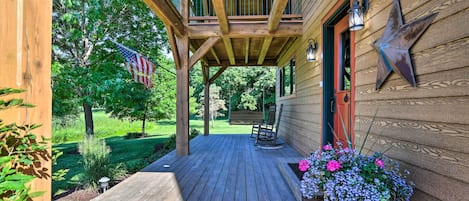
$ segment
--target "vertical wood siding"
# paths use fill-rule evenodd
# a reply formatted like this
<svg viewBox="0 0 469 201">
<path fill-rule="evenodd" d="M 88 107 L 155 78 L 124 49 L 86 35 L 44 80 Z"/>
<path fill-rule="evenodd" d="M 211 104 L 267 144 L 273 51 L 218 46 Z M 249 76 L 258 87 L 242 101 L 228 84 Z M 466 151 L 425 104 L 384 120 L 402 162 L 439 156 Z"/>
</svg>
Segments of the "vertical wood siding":
<svg viewBox="0 0 469 201">
<path fill-rule="evenodd" d="M 439 12 L 437 17 L 411 50 L 418 87 L 413 88 L 397 74 L 393 73 L 378 92 L 375 88 L 377 63 L 377 55 L 370 45 L 374 41 L 382 36 L 389 14 L 392 0 L 370 0 L 370 9 L 366 15 L 365 29 L 356 33 L 356 80 L 355 84 L 356 110 L 355 132 L 357 145 L 361 143 L 375 111 L 379 110 L 365 149 L 381 151 L 391 148 L 386 154 L 400 162 L 402 167 L 411 171 L 410 179 L 416 183 L 416 193 L 412 200 L 466 200 L 469 189 L 469 40 L 469 1 L 459 0 L 400 0 L 401 7 L 405 23 L 435 12 Z M 297 51 L 285 57 L 296 56 L 296 94 L 285 97 L 277 97 L 278 104 L 284 104 L 284 113 L 281 124 L 280 134 L 292 146 L 304 155 L 319 147 L 321 139 L 321 110 L 322 88 L 318 85 L 322 78 L 322 27 L 321 20 L 337 1 L 303 1 L 304 34 L 293 46 Z M 316 39 L 319 45 L 317 57 L 319 61 L 307 64 L 305 56 L 308 39 Z M 282 57 L 281 61 L 288 60 Z"/>
<path fill-rule="evenodd" d="M 50 82 L 51 54 L 51 42 L 52 36 L 51 32 L 52 20 L 52 0 L 0 0 L 0 88 L 19 88 L 27 91 L 17 96 L 36 106 L 27 110 L 23 109 L 11 109 L 0 112 L 0 118 L 4 120 L 6 124 L 12 123 L 23 124 L 41 124 L 42 126 L 32 132 L 36 135 L 51 139 L 52 97 Z M 44 195 L 33 200 L 51 200 L 51 160 L 38 159 L 41 163 L 41 171 L 44 174 L 42 178 L 34 180 L 31 184 L 32 189 L 31 192 L 40 191 L 44 191 Z M 48 150 L 50 154 L 50 142 Z"/>
</svg>

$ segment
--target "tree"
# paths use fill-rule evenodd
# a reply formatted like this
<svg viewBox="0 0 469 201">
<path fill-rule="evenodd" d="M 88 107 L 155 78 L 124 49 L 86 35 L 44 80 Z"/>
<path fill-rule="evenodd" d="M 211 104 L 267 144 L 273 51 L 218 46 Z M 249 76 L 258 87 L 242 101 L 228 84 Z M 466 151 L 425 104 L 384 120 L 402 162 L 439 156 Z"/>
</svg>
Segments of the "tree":
<svg viewBox="0 0 469 201">
<path fill-rule="evenodd" d="M 163 29 L 163 25 L 146 6 L 143 2 L 130 0 L 54 0 L 53 7 L 53 59 L 65 67 L 61 74 L 56 76 L 62 76 L 54 86 L 70 89 L 67 93 L 72 93 L 76 96 L 77 102 L 82 105 L 85 118 L 86 133 L 91 136 L 94 132 L 92 113 L 92 108 L 96 103 L 96 99 L 101 97 L 97 92 L 103 82 L 110 77 L 108 70 L 101 68 L 105 66 L 109 67 L 110 63 L 115 65 L 111 68 L 116 68 L 115 64 L 121 63 L 122 59 L 116 57 L 114 44 L 110 40 L 125 41 L 126 45 L 135 46 L 143 44 L 138 51 L 152 58 L 157 58 L 161 53 L 159 47 L 166 46 L 167 37 Z M 56 91 L 62 95 L 61 90 Z"/>
<path fill-rule="evenodd" d="M 220 117 L 225 115 L 219 111 L 222 110 L 226 110 L 225 104 L 224 100 L 220 98 L 220 90 L 222 89 L 214 84 L 212 84 L 209 89 L 210 93 L 209 102 L 209 115 L 212 123 L 212 127 L 214 127 L 214 123 L 216 118 L 220 116 Z M 203 116 L 205 110 L 204 103 L 204 93 L 202 93 L 201 96 L 201 102 L 199 110 L 199 115 Z"/>
<path fill-rule="evenodd" d="M 145 134 L 145 125 L 146 121 L 157 121 L 161 119 L 167 119 L 174 116 L 176 109 L 175 107 L 176 103 L 176 79 L 175 75 L 164 70 L 156 68 L 157 72 L 153 77 L 154 87 L 150 89 L 145 89 L 142 84 L 134 82 L 132 79 L 127 79 L 130 75 L 121 69 L 124 68 L 118 68 L 124 73 L 114 73 L 118 74 L 118 78 L 106 80 L 97 90 L 101 97 L 98 102 L 105 110 L 108 113 L 114 118 L 133 121 L 140 120 L 142 121 L 142 134 Z M 168 68 L 171 62 L 167 60 L 162 60 L 158 63 L 164 68 Z"/>
</svg>

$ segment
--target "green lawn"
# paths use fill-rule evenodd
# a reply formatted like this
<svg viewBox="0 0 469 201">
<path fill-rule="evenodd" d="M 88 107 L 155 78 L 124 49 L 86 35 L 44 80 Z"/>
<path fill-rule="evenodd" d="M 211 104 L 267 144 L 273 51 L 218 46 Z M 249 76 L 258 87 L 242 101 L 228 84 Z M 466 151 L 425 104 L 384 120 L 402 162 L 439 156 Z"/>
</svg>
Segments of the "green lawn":
<svg viewBox="0 0 469 201">
<path fill-rule="evenodd" d="M 121 121 L 110 118 L 103 112 L 94 112 L 95 134 L 98 138 L 104 138 L 107 144 L 111 149 L 111 162 L 113 166 L 121 165 L 131 173 L 139 170 L 158 158 L 159 156 L 154 154 L 154 145 L 166 142 L 170 135 L 175 133 L 175 120 L 164 120 L 157 123 L 147 122 L 146 132 L 150 134 L 148 138 L 134 139 L 124 139 L 123 137 L 128 132 L 139 132 L 141 128 L 141 122 L 135 122 Z M 82 140 L 84 136 L 84 121 L 82 117 L 75 122 L 64 128 L 53 125 L 53 147 L 65 153 L 58 160 L 56 165 L 52 170 L 63 169 L 70 169 L 64 181 L 53 181 L 53 194 L 61 193 L 65 190 L 74 188 L 80 185 L 80 182 L 83 177 L 83 168 L 81 162 L 81 157 L 77 150 L 77 142 Z M 236 134 L 251 133 L 251 125 L 229 125 L 226 120 L 217 120 L 214 127 L 209 129 L 211 134 Z M 203 120 L 190 120 L 190 127 L 203 131 Z"/>
<path fill-rule="evenodd" d="M 95 131 L 95 135 L 100 138 L 105 138 L 117 136 L 123 136 L 129 132 L 141 132 L 141 121 L 130 122 L 109 118 L 108 115 L 103 112 L 94 112 L 93 115 Z M 83 115 L 81 115 L 79 119 L 66 127 L 53 126 L 53 143 L 73 142 L 82 141 L 85 132 Z M 228 120 L 216 120 L 214 128 L 210 127 L 210 134 L 242 134 L 251 133 L 251 126 L 247 125 L 229 125 Z M 175 134 L 175 120 L 162 120 L 156 123 L 152 122 L 146 122 L 146 133 L 153 134 L 166 135 Z M 190 127 L 203 131 L 203 120 L 190 120 Z"/>
</svg>

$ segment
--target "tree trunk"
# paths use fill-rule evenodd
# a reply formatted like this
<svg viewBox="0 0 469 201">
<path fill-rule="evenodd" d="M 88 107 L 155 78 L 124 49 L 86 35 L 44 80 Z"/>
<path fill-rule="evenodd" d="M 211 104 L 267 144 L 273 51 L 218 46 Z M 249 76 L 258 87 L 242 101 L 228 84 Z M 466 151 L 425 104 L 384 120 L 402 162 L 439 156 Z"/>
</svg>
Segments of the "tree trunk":
<svg viewBox="0 0 469 201">
<path fill-rule="evenodd" d="M 145 127 L 146 117 L 146 113 L 147 111 L 145 107 L 145 110 L 142 122 L 142 137 L 146 136 L 145 135 Z"/>
<path fill-rule="evenodd" d="M 89 137 L 89 135 L 94 135 L 94 125 L 93 120 L 92 107 L 86 103 L 83 103 L 84 116 L 85 120 L 85 127 L 86 133 Z"/>
</svg>

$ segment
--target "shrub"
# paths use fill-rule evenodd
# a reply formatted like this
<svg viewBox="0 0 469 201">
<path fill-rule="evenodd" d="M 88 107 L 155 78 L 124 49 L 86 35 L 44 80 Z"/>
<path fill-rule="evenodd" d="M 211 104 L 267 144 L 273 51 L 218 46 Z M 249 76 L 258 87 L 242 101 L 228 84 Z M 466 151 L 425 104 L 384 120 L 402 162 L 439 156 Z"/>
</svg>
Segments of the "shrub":
<svg viewBox="0 0 469 201">
<path fill-rule="evenodd" d="M 83 161 L 84 167 L 84 184 L 89 187 L 94 188 L 98 187 L 98 182 L 100 178 L 105 176 L 110 178 L 110 166 L 109 168 L 110 160 L 109 154 L 111 151 L 110 149 L 103 140 L 98 139 L 92 136 L 87 136 L 83 142 L 78 143 L 78 148 Z"/>
<path fill-rule="evenodd" d="M 51 176 L 49 175 L 44 175 L 42 164 L 38 163 L 39 159 L 50 160 L 50 155 L 47 151 L 47 142 L 43 139 L 39 140 L 37 136 L 31 132 L 41 126 L 37 124 L 31 124 L 19 125 L 15 123 L 7 124 L 0 118 L 0 200 L 29 200 L 34 197 L 40 196 L 44 192 L 30 192 L 30 183 L 34 178 L 38 178 L 44 176 Z M 0 99 L 0 111 L 12 108 L 31 108 L 33 105 L 26 103 L 21 99 L 15 98 L 6 100 Z M 24 92 L 24 90 L 8 88 L 2 88 L 0 91 L 0 96 L 4 96 Z"/>
<path fill-rule="evenodd" d="M 190 139 L 192 139 L 196 137 L 200 134 L 200 131 L 197 129 L 194 128 L 190 130 Z"/>
</svg>

